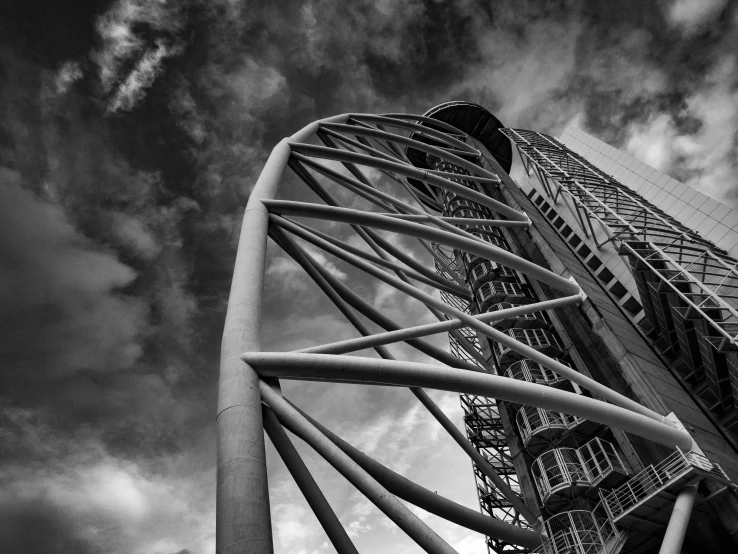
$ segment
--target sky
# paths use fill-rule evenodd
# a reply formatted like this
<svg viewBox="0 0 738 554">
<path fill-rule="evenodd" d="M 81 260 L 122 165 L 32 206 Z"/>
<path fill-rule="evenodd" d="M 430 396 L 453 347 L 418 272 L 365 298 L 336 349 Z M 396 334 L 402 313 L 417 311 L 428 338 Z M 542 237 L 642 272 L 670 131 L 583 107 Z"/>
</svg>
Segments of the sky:
<svg viewBox="0 0 738 554">
<path fill-rule="evenodd" d="M 468 100 L 485 106 L 507 125 L 556 134 L 573 121 L 593 135 L 730 205 L 738 204 L 738 6 L 725 0 L 506 2 L 333 1 L 131 0 L 61 2 L 8 0 L 0 8 L 0 528 L 0 551 L 20 553 L 200 554 L 214 552 L 215 414 L 219 344 L 240 221 L 250 190 L 272 146 L 314 119 L 350 111 L 421 113 L 443 100 Z M 467 506 L 477 507 L 470 463 L 406 390 L 287 382 L 284 394 L 346 440 L 406 476 Z M 355 335 L 296 265 L 270 245 L 264 303 L 263 350 L 290 350 Z M 361 552 L 418 553 L 417 547 L 305 445 L 294 441 Z M 267 451 L 276 552 L 297 554 L 333 551 L 270 444 Z M 423 307 L 324 256 L 332 272 L 377 307 L 407 325 L 433 321 Z M 416 510 L 449 542 L 463 552 L 484 552 L 481 537 Z M 461 426 L 461 412 L 456 395 L 435 392 L 432 397 Z M 281 192 L 285 198 L 311 199 L 288 174 Z M 423 359 L 411 349 L 395 348 L 399 359 Z M 353 241 L 344 227 L 327 228 L 338 237 Z"/>
</svg>

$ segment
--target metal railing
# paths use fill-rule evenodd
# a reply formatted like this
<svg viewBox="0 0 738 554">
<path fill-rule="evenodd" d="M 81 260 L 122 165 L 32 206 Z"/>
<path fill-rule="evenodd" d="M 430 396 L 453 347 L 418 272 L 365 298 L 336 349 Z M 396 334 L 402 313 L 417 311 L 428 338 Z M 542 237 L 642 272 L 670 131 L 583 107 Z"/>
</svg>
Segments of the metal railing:
<svg viewBox="0 0 738 554">
<path fill-rule="evenodd" d="M 729 482 L 728 477 L 719 465 L 711 461 L 706 457 L 695 452 L 684 452 L 677 448 L 675 452 L 657 464 L 649 466 L 620 486 L 607 493 L 602 493 L 602 498 L 610 519 L 616 522 L 620 518 L 658 492 L 691 472 L 699 472 L 725 482 Z"/>
<path fill-rule="evenodd" d="M 538 363 L 531 360 L 525 359 L 514 363 L 507 367 L 505 371 L 505 375 L 511 378 L 527 381 L 532 383 L 548 385 L 550 386 L 559 384 L 568 381 L 562 377 Z M 561 360 L 556 360 L 564 364 L 569 365 Z"/>
<path fill-rule="evenodd" d="M 624 475 L 628 473 L 620 457 L 612 444 L 599 438 L 594 438 L 579 448 L 556 448 L 542 454 L 534 461 L 532 474 L 544 504 L 554 495 L 561 491 L 581 487 L 591 488 L 596 486 L 613 473 Z"/>
<path fill-rule="evenodd" d="M 548 538 L 544 540 L 541 546 L 532 551 L 532 554 L 605 554 L 610 550 L 606 548 L 617 542 L 621 536 L 618 530 L 602 513 L 600 504 L 592 512 L 581 510 L 570 511 L 555 515 L 547 520 L 544 525 Z"/>
</svg>

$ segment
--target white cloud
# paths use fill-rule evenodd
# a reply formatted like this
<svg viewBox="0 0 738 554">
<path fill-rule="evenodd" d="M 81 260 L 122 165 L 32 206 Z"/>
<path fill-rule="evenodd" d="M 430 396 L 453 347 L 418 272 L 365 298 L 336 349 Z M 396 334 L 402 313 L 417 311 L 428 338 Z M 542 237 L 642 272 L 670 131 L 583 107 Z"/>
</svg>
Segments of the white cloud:
<svg viewBox="0 0 738 554">
<path fill-rule="evenodd" d="M 111 99 L 107 108 L 108 112 L 127 111 L 132 109 L 145 95 L 146 91 L 153 83 L 161 71 L 161 67 L 164 59 L 177 54 L 179 49 L 166 46 L 163 42 L 159 42 L 156 48 L 148 50 L 141 58 L 119 87 Z"/>
<path fill-rule="evenodd" d="M 709 22 L 717 16 L 727 4 L 729 0 L 675 0 L 668 9 L 668 15 L 672 24 L 681 28 L 686 32 L 692 32 Z"/>
<path fill-rule="evenodd" d="M 98 75 L 103 92 L 107 93 L 114 92 L 107 111 L 129 110 L 144 96 L 145 90 L 153 83 L 160 71 L 162 59 L 179 53 L 179 47 L 159 40 L 155 48 L 148 45 L 134 31 L 134 26 L 143 24 L 156 31 L 174 32 L 181 28 L 183 22 L 179 4 L 162 0 L 151 1 L 141 0 L 119 0 L 97 19 L 96 30 L 102 44 L 101 48 L 93 52 L 91 57 L 98 69 Z M 123 75 L 124 68 L 137 58 L 133 68 Z M 122 83 L 114 93 L 117 83 Z"/>
<path fill-rule="evenodd" d="M 689 176 L 686 183 L 717 199 L 725 199 L 734 194 L 738 181 L 738 168 L 735 157 L 736 130 L 738 126 L 738 92 L 734 87 L 736 58 L 732 54 L 722 59 L 707 76 L 703 86 L 687 98 L 685 110 L 681 115 L 698 121 L 701 127 L 695 132 L 682 132 L 671 115 L 663 113 L 656 114 L 644 124 L 632 126 L 629 132 L 630 137 L 625 148 L 634 156 L 664 172 L 680 168 L 687 172 Z"/>
</svg>

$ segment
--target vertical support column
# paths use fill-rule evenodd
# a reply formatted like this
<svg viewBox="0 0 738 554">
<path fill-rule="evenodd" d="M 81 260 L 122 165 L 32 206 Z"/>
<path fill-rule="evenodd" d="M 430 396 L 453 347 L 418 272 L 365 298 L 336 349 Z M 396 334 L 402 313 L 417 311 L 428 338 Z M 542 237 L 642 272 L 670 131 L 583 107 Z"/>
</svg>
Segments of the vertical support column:
<svg viewBox="0 0 738 554">
<path fill-rule="evenodd" d="M 273 199 L 291 151 L 286 138 L 274 148 L 257 182 L 247 205 L 241 230 L 222 341 L 217 416 L 218 449 L 217 464 L 216 554 L 272 554 L 273 549 L 259 378 L 255 371 L 239 358 L 244 351 L 260 351 L 260 331 L 264 272 L 269 214 L 261 200 Z"/>
<path fill-rule="evenodd" d="M 260 334 L 265 263 L 269 214 L 262 201 L 274 199 L 282 176 L 291 155 L 290 142 L 301 142 L 312 136 L 319 128 L 320 120 L 308 125 L 290 137 L 282 140 L 272 151 L 251 193 L 245 212 L 240 235 L 222 339 L 217 414 L 217 438 L 216 554 L 273 554 L 273 549 L 259 378 L 254 370 L 240 359 L 242 352 L 260 352 Z M 348 121 L 348 113 L 322 120 L 340 122 Z"/>
<path fill-rule="evenodd" d="M 697 492 L 697 485 L 690 485 L 684 487 L 679 493 L 674 505 L 673 509 L 659 553 L 660 554 L 680 554 Z"/>
</svg>

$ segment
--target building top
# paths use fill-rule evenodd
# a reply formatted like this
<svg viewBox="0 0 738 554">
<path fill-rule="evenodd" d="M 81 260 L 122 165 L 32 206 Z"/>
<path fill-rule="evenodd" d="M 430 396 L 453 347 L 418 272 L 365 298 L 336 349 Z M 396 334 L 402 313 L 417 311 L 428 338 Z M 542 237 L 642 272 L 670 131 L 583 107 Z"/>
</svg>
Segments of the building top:
<svg viewBox="0 0 738 554">
<path fill-rule="evenodd" d="M 574 122 L 569 124 L 558 139 L 569 148 L 632 190 L 636 192 L 678 221 L 712 242 L 734 257 L 738 257 L 738 211 L 710 197 L 588 134 Z"/>
<path fill-rule="evenodd" d="M 490 153 L 501 166 L 505 172 L 509 173 L 512 163 L 512 146 L 508 139 L 498 130 L 505 127 L 491 112 L 481 106 L 467 101 L 449 101 L 440 104 L 427 111 L 424 116 L 450 124 L 480 142 Z M 406 154 L 409 160 L 414 166 L 425 169 L 430 169 L 425 153 L 413 148 L 408 148 Z M 436 146 L 444 146 L 431 138 L 414 132 L 411 137 L 422 142 Z M 422 191 L 426 190 L 420 183 L 410 178 L 410 183 Z M 433 126 L 426 121 L 423 125 Z M 437 130 L 447 131 L 441 127 Z"/>
</svg>

